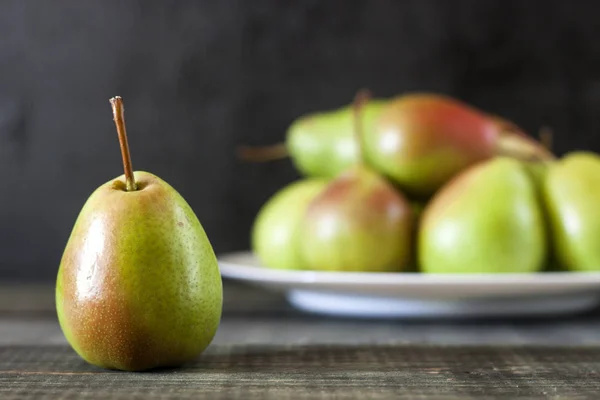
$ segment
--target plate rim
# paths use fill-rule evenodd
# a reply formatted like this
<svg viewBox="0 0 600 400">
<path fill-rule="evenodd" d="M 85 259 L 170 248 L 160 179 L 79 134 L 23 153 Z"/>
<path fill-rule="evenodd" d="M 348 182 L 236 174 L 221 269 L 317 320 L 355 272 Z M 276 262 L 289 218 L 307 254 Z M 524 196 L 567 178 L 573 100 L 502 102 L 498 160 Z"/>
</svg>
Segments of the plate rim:
<svg viewBox="0 0 600 400">
<path fill-rule="evenodd" d="M 483 273 L 471 274 L 425 274 L 418 272 L 345 272 L 302 270 L 292 270 L 276 269 L 259 266 L 243 265 L 235 261 L 236 258 L 249 257 L 256 259 L 255 255 L 250 251 L 235 251 L 219 254 L 217 258 L 220 271 L 223 277 L 240 280 L 268 283 L 303 284 L 362 284 L 388 286 L 411 285 L 411 286 L 424 285 L 430 286 L 435 285 L 477 284 L 498 285 L 514 284 L 531 286 L 536 285 L 560 284 L 564 285 L 583 284 L 591 286 L 596 284 L 600 285 L 600 271 L 552 271 L 521 273 L 487 274 Z"/>
</svg>

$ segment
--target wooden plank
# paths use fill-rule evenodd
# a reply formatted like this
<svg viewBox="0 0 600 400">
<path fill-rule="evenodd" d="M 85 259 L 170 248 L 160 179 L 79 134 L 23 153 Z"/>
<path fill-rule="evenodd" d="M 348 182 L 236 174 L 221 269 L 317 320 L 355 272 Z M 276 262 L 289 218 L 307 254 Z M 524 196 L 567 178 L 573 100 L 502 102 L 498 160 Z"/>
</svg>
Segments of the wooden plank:
<svg viewBox="0 0 600 400">
<path fill-rule="evenodd" d="M 0 314 L 17 313 L 41 313 L 54 312 L 54 289 L 52 285 L 48 284 L 18 284 L 20 283 L 9 284 L 5 283 L 0 286 Z"/>
<path fill-rule="evenodd" d="M 310 316 L 288 316 L 224 315 L 213 343 L 217 345 L 301 345 L 314 344 L 318 345 L 341 344 L 347 345 L 386 344 L 479 345 L 540 345 L 555 346 L 576 345 L 600 345 L 600 322 L 596 319 L 585 320 L 545 321 L 505 321 L 493 323 L 444 321 L 433 323 L 426 321 L 405 322 L 401 321 L 368 321 L 322 318 Z M 0 345 L 53 345 L 66 343 L 56 319 L 52 317 L 42 318 L 32 318 L 0 317 Z"/>
<path fill-rule="evenodd" d="M 213 399 L 343 398 L 347 399 L 422 398 L 484 399 L 595 398 L 600 391 L 600 347 L 567 348 L 463 346 L 298 346 L 294 347 L 214 346 L 196 362 L 183 368 L 140 373 L 108 371 L 89 366 L 64 346 L 27 347 L 0 347 L 0 398 L 7 400 L 46 397 L 116 399 L 142 398 L 147 399 L 190 399 L 204 396 Z"/>
<path fill-rule="evenodd" d="M 427 319 L 423 320 L 363 320 L 328 317 L 306 314 L 293 310 L 279 295 L 238 284 L 226 283 L 223 319 L 215 340 L 216 344 L 284 345 L 289 344 L 358 344 L 375 343 L 458 344 L 523 345 L 534 344 L 557 345 L 600 345 L 600 315 L 596 313 L 559 318 L 480 320 Z M 16 288 L 12 291 L 0 291 L 0 306 L 4 307 L 4 313 L 0 312 L 0 345 L 65 344 L 64 339 L 57 322 L 54 307 L 47 307 L 48 295 L 42 296 L 40 290 L 20 290 Z M 24 299 L 31 299 L 28 307 L 19 302 Z M 48 311 L 42 313 L 45 306 Z"/>
<path fill-rule="evenodd" d="M 21 284 L 15 283 L 11 285 L 7 283 L 0 285 L 0 315 L 22 315 L 26 314 L 41 315 L 55 315 L 54 286 L 50 284 Z M 287 304 L 282 294 L 258 289 L 251 286 L 224 280 L 224 313 L 252 313 L 256 314 L 267 313 L 271 314 L 278 313 L 286 314 L 294 310 Z"/>
</svg>

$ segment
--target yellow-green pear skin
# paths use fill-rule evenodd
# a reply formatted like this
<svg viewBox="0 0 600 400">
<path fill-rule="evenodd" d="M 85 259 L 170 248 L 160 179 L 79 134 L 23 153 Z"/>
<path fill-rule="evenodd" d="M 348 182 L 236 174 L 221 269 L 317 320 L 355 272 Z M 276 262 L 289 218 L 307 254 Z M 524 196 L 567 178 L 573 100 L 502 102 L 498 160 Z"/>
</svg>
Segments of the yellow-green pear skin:
<svg viewBox="0 0 600 400">
<path fill-rule="evenodd" d="M 543 266 L 547 250 L 545 225 L 539 197 L 534 183 L 524 165 L 517 160 L 500 157 L 474 165 L 457 176 L 440 189 L 426 207 L 422 215 L 418 241 L 418 262 L 421 271 L 425 273 L 457 274 L 466 273 L 528 273 L 540 271 Z"/>
<path fill-rule="evenodd" d="M 126 191 L 124 175 L 98 187 L 86 202 L 77 219 L 63 254 L 56 283 L 56 306 L 60 325 L 68 341 L 76 352 L 86 361 L 102 368 L 135 371 L 147 370 L 158 367 L 175 367 L 194 359 L 202 353 L 212 340 L 220 323 L 222 307 L 222 282 L 215 254 L 204 229 L 191 208 L 176 190 L 155 175 L 136 170 L 137 191 Z"/>
<path fill-rule="evenodd" d="M 293 163 L 297 170 L 306 177 L 319 177 L 332 179 L 359 161 L 359 148 L 354 132 L 353 110 L 351 104 L 332 110 L 312 113 L 296 119 L 290 126 L 286 134 L 286 141 L 288 150 Z M 387 103 L 386 99 L 371 99 L 364 106 L 362 112 L 363 124 L 367 129 L 375 124 L 377 118 Z"/>
<path fill-rule="evenodd" d="M 310 202 L 324 189 L 328 181 L 320 178 L 308 178 L 293 182 L 278 191 L 262 206 L 254 222 L 252 230 L 252 248 L 255 255 L 263 265 L 270 268 L 295 270 L 303 268 L 303 263 L 298 253 L 297 244 L 297 233 L 298 227 Z"/>
<path fill-rule="evenodd" d="M 403 194 L 395 189 L 387 180 L 369 168 L 361 164 L 351 168 L 329 183 L 327 187 L 312 200 L 300 225 L 299 244 L 302 259 L 307 269 L 314 270 L 356 272 L 399 272 L 406 269 L 411 259 L 413 213 L 410 204 Z"/>
<path fill-rule="evenodd" d="M 564 268 L 575 271 L 600 271 L 600 158 L 596 153 L 577 151 L 566 155 L 551 166 L 546 176 L 544 187 L 544 195 L 549 216 L 553 246 L 559 265 Z"/>
</svg>

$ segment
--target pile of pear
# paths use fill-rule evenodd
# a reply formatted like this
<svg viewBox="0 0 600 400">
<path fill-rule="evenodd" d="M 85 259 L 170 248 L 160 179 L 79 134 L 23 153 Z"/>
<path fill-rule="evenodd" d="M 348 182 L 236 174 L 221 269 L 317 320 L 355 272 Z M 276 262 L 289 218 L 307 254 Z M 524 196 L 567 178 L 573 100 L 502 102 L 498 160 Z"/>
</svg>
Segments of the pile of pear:
<svg viewBox="0 0 600 400">
<path fill-rule="evenodd" d="M 284 144 L 277 146 L 277 158 L 287 155 L 302 176 L 272 195 L 258 211 L 251 230 L 251 249 L 263 266 L 276 269 L 348 272 L 414 272 L 428 274 L 473 274 L 532 273 L 551 271 L 600 271 L 600 156 L 590 151 L 574 151 L 557 158 L 546 143 L 525 133 L 516 124 L 452 97 L 434 93 L 407 93 L 386 99 L 372 98 L 362 93 L 354 102 L 335 109 L 303 115 L 290 124 Z M 272 148 L 245 149 L 244 156 L 249 159 L 269 159 Z"/>
</svg>

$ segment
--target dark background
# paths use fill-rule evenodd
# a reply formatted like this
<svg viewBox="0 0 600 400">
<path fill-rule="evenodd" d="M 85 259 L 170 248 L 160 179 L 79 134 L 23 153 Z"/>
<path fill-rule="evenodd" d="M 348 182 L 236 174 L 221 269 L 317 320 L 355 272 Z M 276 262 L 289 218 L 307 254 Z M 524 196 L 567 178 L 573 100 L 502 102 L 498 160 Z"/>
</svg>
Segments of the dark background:
<svg viewBox="0 0 600 400">
<path fill-rule="evenodd" d="M 544 124 L 553 128 L 556 153 L 577 149 L 600 150 L 600 44 L 599 3 L 591 1 L 477 0 L 280 1 L 252 0 L 159 1 L 155 0 L 49 1 L 17 0 L 0 3 L 0 279 L 54 280 L 66 240 L 83 203 L 96 187 L 123 172 L 108 98 L 118 94 L 124 98 L 134 169 L 153 172 L 174 186 L 191 204 L 209 235 L 217 253 L 248 248 L 251 222 L 262 203 L 275 191 L 298 176 L 288 160 L 247 166 L 236 159 L 234 149 L 237 144 L 268 144 L 280 141 L 292 120 L 302 114 L 347 104 L 359 87 L 368 87 L 378 96 L 386 97 L 412 90 L 428 90 L 447 93 L 508 118 L 534 133 Z"/>
</svg>

